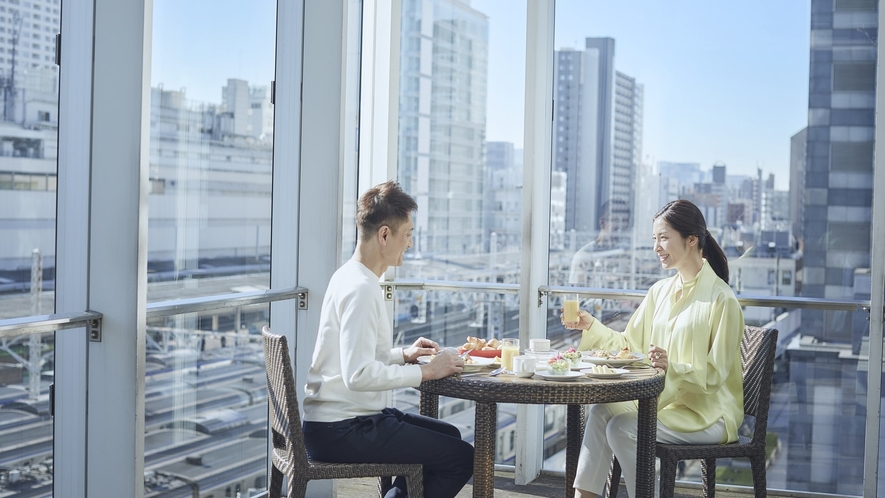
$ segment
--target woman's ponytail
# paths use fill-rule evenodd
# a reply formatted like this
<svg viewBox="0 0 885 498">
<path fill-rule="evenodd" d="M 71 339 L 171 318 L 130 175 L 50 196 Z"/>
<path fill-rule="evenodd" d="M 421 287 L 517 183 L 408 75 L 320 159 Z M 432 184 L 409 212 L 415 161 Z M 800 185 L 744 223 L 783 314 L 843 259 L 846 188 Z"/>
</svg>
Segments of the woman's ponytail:
<svg viewBox="0 0 885 498">
<path fill-rule="evenodd" d="M 727 259 L 723 251 L 709 231 L 705 229 L 705 234 L 703 244 L 701 248 L 703 256 L 714 271 L 719 277 L 727 283 L 729 283 L 729 272 Z"/>
</svg>

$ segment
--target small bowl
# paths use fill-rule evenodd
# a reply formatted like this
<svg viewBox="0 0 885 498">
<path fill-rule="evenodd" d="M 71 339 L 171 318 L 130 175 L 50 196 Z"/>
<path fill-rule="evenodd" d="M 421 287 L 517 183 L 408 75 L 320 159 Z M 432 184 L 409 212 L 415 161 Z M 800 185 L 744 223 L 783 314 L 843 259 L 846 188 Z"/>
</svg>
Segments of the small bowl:
<svg viewBox="0 0 885 498">
<path fill-rule="evenodd" d="M 549 359 L 557 356 L 560 353 L 556 350 L 541 351 L 537 351 L 530 349 L 526 349 L 523 354 L 536 357 L 538 361 L 543 361 L 545 362 Z"/>
</svg>

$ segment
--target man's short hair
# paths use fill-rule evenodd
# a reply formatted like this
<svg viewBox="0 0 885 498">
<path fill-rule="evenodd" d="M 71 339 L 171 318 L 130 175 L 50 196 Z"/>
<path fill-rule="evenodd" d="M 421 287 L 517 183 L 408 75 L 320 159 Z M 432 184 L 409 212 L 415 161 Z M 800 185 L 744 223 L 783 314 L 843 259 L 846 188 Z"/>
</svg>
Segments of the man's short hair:
<svg viewBox="0 0 885 498">
<path fill-rule="evenodd" d="M 395 234 L 401 225 L 407 221 L 410 213 L 417 210 L 417 204 L 413 198 L 402 190 L 397 182 L 390 180 L 368 190 L 360 197 L 357 208 L 356 222 L 358 227 L 361 239 L 365 240 L 371 237 L 383 226 L 388 226 Z"/>
</svg>

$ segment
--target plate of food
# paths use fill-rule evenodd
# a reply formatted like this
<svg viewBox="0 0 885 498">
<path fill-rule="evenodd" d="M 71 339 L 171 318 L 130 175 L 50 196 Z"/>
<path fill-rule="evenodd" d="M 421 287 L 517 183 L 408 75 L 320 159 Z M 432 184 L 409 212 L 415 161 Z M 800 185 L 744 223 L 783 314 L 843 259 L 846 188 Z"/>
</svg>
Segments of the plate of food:
<svg viewBox="0 0 885 498">
<path fill-rule="evenodd" d="M 496 339 L 485 340 L 477 337 L 467 336 L 467 342 L 458 348 L 459 354 L 469 350 L 469 356 L 474 357 L 493 358 L 501 356 L 502 342 Z"/>
<path fill-rule="evenodd" d="M 609 351 L 604 349 L 587 352 L 583 356 L 583 361 L 597 365 L 622 366 L 631 364 L 646 358 L 645 354 L 630 351 L 626 348 L 621 350 Z"/>
<path fill-rule="evenodd" d="M 495 358 L 473 357 L 468 357 L 464 359 L 463 373 L 477 372 L 486 367 L 492 366 L 495 362 Z M 436 355 L 426 355 L 418 358 L 417 361 L 420 364 L 428 364 Z"/>
<path fill-rule="evenodd" d="M 626 369 L 612 368 L 606 365 L 595 365 L 589 368 L 580 371 L 588 376 L 588 377 L 602 379 L 617 378 L 628 372 Z"/>
<path fill-rule="evenodd" d="M 572 381 L 586 375 L 580 372 L 567 371 L 567 372 L 560 374 L 554 374 L 547 372 L 535 372 L 535 376 L 542 379 L 552 381 L 558 381 L 562 382 L 567 381 Z"/>
</svg>

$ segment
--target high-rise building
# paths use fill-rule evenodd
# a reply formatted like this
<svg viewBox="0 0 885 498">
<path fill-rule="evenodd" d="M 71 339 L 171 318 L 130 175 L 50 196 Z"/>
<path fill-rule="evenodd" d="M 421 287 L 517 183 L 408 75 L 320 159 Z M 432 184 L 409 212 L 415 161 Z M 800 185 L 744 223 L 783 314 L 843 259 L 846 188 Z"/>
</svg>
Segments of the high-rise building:
<svg viewBox="0 0 885 498">
<path fill-rule="evenodd" d="M 37 68 L 48 70 L 57 75 L 57 68 L 55 64 L 56 44 L 56 34 L 60 32 L 60 2 L 55 0 L 51 2 L 4 2 L 0 11 L 0 27 L 4 28 L 0 37 L 0 69 L 4 77 L 8 77 L 14 64 L 16 69 L 16 78 L 29 74 L 29 70 Z"/>
<path fill-rule="evenodd" d="M 247 81 L 239 79 L 229 78 L 226 85 L 222 88 L 222 101 L 220 113 L 223 118 L 223 132 L 228 135 L 234 135 L 242 137 L 251 137 L 260 141 L 271 141 L 273 130 L 273 108 L 267 86 L 250 86 Z"/>
<path fill-rule="evenodd" d="M 403 0 L 402 7 L 400 53 L 400 82 L 398 153 L 398 179 L 405 190 L 414 196 L 420 207 L 415 217 L 415 247 L 423 254 L 461 254 L 482 252 L 486 244 L 483 211 L 485 172 L 486 99 L 488 44 L 488 17 L 459 0 Z"/>
<path fill-rule="evenodd" d="M 877 53 L 877 2 L 811 0 L 811 28 L 809 106 L 804 176 L 805 182 L 803 233 L 805 241 L 802 295 L 806 297 L 845 299 L 853 299 L 855 268 L 867 268 L 870 264 L 873 163 Z M 851 340 L 849 320 L 825 319 L 824 311 L 805 311 L 802 315 L 802 329 L 824 334 L 820 339 Z"/>
<path fill-rule="evenodd" d="M 641 159 L 642 137 L 643 87 L 631 77 L 614 70 L 615 39 L 607 38 L 586 38 L 585 50 L 564 49 L 556 52 L 554 67 L 554 170 L 566 173 L 565 229 L 580 232 L 594 232 L 598 227 L 598 220 L 607 203 L 614 201 L 633 207 L 638 165 Z"/>
<path fill-rule="evenodd" d="M 29 121 L 57 122 L 57 97 L 53 99 L 58 90 L 58 68 L 55 64 L 56 36 L 60 30 L 60 1 L 51 2 L 4 2 L 0 7 L 0 84 L 2 104 L 2 120 L 22 123 Z M 37 109 L 30 103 L 35 100 L 50 100 Z M 26 107 L 23 102 L 27 96 L 29 102 Z M 28 95 L 35 92 L 39 95 Z"/>
<path fill-rule="evenodd" d="M 485 225 L 489 235 L 488 240 L 491 241 L 491 233 L 495 234 L 496 249 L 502 249 L 506 247 L 517 248 L 521 245 L 522 191 L 523 176 L 521 163 L 517 166 L 515 150 L 513 144 L 509 142 L 487 142 L 487 180 L 485 184 Z"/>
<path fill-rule="evenodd" d="M 674 179 L 678 184 L 678 193 L 691 188 L 697 183 L 701 183 L 706 181 L 706 174 L 700 169 L 700 163 L 685 163 L 665 161 L 657 161 L 657 170 L 660 175 Z"/>
<path fill-rule="evenodd" d="M 609 198 L 623 200 L 627 206 L 634 206 L 638 173 L 641 164 L 642 153 L 643 108 L 644 86 L 636 83 L 635 79 L 620 72 L 615 72 L 615 102 L 612 165 L 610 177 Z"/>
<path fill-rule="evenodd" d="M 799 242 L 800 246 L 804 245 L 804 201 L 806 154 L 807 128 L 803 128 L 800 132 L 791 137 L 790 154 L 790 183 L 789 206 L 789 218 L 793 237 Z"/>
<path fill-rule="evenodd" d="M 769 230 L 780 231 L 788 233 L 790 228 L 789 207 L 790 193 L 787 191 L 776 190 L 772 188 L 766 188 L 763 192 L 762 198 L 761 227 L 762 230 Z"/>
</svg>

